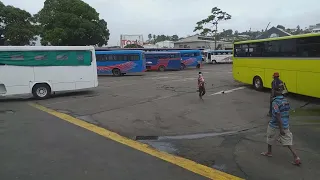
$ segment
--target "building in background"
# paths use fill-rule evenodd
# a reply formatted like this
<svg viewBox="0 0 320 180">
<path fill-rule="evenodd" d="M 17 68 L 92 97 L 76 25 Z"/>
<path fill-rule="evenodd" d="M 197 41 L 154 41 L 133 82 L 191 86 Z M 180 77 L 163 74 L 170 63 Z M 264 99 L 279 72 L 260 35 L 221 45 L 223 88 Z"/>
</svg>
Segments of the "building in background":
<svg viewBox="0 0 320 180">
<path fill-rule="evenodd" d="M 174 42 L 174 48 L 190 48 L 197 49 L 201 48 L 208 49 L 214 49 L 215 47 L 214 37 L 208 36 L 193 35 L 182 39 L 178 41 Z M 229 50 L 227 49 L 232 49 L 232 42 L 222 41 L 217 41 L 217 48 L 221 49 L 225 50 L 223 49 Z"/>
<path fill-rule="evenodd" d="M 320 33 L 320 23 L 313 25 L 308 26 L 310 27 L 307 29 L 313 33 Z"/>
<path fill-rule="evenodd" d="M 158 46 L 158 48 L 174 48 L 174 42 L 173 41 L 169 41 L 167 40 L 165 41 L 158 42 L 154 45 Z"/>
<path fill-rule="evenodd" d="M 145 48 L 158 48 L 157 45 L 153 44 L 147 43 L 142 46 Z"/>
<path fill-rule="evenodd" d="M 146 48 L 174 48 L 174 43 L 175 42 L 171 41 L 166 40 L 166 41 L 157 42 L 156 44 L 144 44 L 143 47 Z"/>
<path fill-rule="evenodd" d="M 258 39 L 263 39 L 270 38 L 281 37 L 289 36 L 293 35 L 280 28 L 274 27 L 273 27 L 271 28 L 255 38 Z"/>
</svg>

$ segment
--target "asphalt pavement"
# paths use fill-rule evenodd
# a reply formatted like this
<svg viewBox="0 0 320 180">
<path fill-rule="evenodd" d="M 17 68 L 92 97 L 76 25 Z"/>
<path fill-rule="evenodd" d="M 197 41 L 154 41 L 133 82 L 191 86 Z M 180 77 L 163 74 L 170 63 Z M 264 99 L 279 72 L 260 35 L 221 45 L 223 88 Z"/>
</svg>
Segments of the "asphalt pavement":
<svg viewBox="0 0 320 180">
<path fill-rule="evenodd" d="M 166 179 L 179 179 L 183 180 L 190 179 L 207 179 L 179 167 L 123 145 L 107 139 L 89 131 L 68 123 L 46 113 L 38 110 L 25 103 L 11 103 L 1 104 L 0 125 L 0 179 L 7 180 L 21 179 L 24 180 L 48 180 L 52 179 L 67 180 L 73 179 L 82 180 L 95 179 L 144 180 L 157 179 L 161 180 Z"/>
<path fill-rule="evenodd" d="M 155 157 L 138 148 L 132 148 L 118 143 L 31 107 L 28 103 L 36 103 L 53 110 L 76 118 L 80 121 L 109 130 L 133 141 L 137 141 L 147 144 L 160 151 L 169 153 L 176 157 L 182 157 L 212 168 L 246 179 L 269 180 L 275 179 L 294 180 L 314 180 L 320 176 L 318 169 L 320 165 L 319 143 L 320 135 L 320 107 L 317 100 L 293 95 L 289 95 L 289 101 L 292 108 L 290 126 L 294 139 L 294 145 L 303 163 L 301 167 L 296 167 L 291 164 L 292 158 L 288 149 L 275 145 L 273 158 L 264 157 L 259 154 L 266 149 L 266 130 L 269 119 L 266 115 L 269 107 L 269 91 L 257 92 L 249 86 L 234 82 L 232 75 L 232 65 L 228 64 L 203 65 L 202 71 L 206 81 L 207 92 L 203 100 L 199 99 L 197 92 L 197 81 L 198 69 L 188 69 L 183 71 L 147 72 L 141 76 L 134 75 L 118 77 L 106 76 L 99 76 L 99 87 L 91 91 L 73 93 L 59 94 L 50 99 L 42 101 L 20 100 L 0 101 L 0 158 L 5 160 L 0 165 L 0 179 L 10 179 L 18 177 L 22 179 L 67 179 L 95 179 L 99 178 L 118 179 L 198 179 L 204 178 L 178 166 L 184 163 L 170 163 L 161 156 Z"/>
</svg>

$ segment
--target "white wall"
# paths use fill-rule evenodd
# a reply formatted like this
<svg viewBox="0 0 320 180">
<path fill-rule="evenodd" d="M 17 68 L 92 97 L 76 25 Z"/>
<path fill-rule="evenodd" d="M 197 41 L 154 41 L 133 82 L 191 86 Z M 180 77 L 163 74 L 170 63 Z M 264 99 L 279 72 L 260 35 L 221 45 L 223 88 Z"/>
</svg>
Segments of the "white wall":
<svg viewBox="0 0 320 180">
<path fill-rule="evenodd" d="M 169 48 L 173 48 L 174 47 L 174 43 L 171 41 L 164 41 L 156 43 L 156 47 L 157 46 L 160 48 L 165 48 L 163 47 Z"/>
</svg>

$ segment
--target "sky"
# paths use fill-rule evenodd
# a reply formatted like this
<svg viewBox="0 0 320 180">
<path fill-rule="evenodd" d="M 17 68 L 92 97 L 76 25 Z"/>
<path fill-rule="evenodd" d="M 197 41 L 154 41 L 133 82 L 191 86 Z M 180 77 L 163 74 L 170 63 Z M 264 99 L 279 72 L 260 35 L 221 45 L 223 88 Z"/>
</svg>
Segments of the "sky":
<svg viewBox="0 0 320 180">
<path fill-rule="evenodd" d="M 180 37 L 196 34 L 193 31 L 197 21 L 204 19 L 209 15 L 213 7 L 218 7 L 222 10 L 232 15 L 232 19 L 219 24 L 218 30 L 229 29 L 237 30 L 240 32 L 248 30 L 258 30 L 265 29 L 270 21 L 270 27 L 280 24 L 288 28 L 294 28 L 298 25 L 303 28 L 319 23 L 320 11 L 319 12 L 320 0 L 266 0 L 268 1 L 250 0 L 241 1 L 237 0 L 220 1 L 208 0 L 150 0 L 83 0 L 99 12 L 101 18 L 107 21 L 110 32 L 110 37 L 108 45 L 119 45 L 120 38 L 120 34 L 143 34 L 146 41 L 148 34 L 162 35 L 160 34 L 171 35 L 176 34 Z M 1 0 L 6 5 L 11 5 L 27 11 L 33 14 L 37 13 L 43 6 L 44 0 L 31 0 L 27 1 L 17 0 Z"/>
</svg>

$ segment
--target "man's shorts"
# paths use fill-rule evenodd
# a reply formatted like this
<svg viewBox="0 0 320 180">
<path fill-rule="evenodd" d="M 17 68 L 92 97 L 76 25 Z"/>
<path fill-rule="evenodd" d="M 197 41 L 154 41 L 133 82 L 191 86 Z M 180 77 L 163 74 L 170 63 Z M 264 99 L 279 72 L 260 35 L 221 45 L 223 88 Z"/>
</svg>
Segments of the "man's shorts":
<svg viewBox="0 0 320 180">
<path fill-rule="evenodd" d="M 290 131 L 289 129 L 284 129 L 285 135 L 281 135 L 280 132 L 281 131 L 277 128 L 274 128 L 268 125 L 267 132 L 267 142 L 269 145 L 273 145 L 276 141 L 280 142 L 283 146 L 291 146 L 293 143 L 293 135 Z"/>
</svg>

